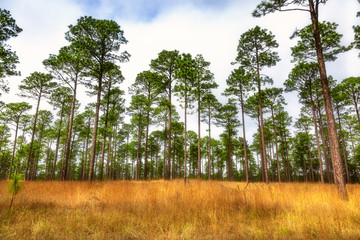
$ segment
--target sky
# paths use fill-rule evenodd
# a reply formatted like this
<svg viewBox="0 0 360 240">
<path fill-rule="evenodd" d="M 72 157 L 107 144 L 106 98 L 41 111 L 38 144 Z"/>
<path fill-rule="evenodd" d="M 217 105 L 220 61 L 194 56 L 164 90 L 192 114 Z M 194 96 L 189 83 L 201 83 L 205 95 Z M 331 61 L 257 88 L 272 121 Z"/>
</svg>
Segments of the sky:
<svg viewBox="0 0 360 240">
<path fill-rule="evenodd" d="M 148 70 L 151 59 L 155 59 L 162 50 L 178 50 L 183 53 L 202 54 L 211 64 L 209 68 L 214 75 L 215 80 L 220 86 L 214 92 L 222 103 L 226 103 L 226 97 L 220 95 L 226 87 L 226 80 L 233 69 L 238 67 L 230 64 L 235 60 L 237 45 L 241 34 L 258 25 L 271 31 L 279 44 L 278 52 L 281 60 L 277 65 L 269 69 L 264 68 L 263 72 L 273 79 L 275 87 L 282 87 L 284 82 L 292 68 L 290 47 L 296 45 L 296 40 L 289 39 L 294 30 L 302 28 L 310 23 L 310 18 L 307 12 L 274 13 L 261 18 L 255 18 L 250 15 L 261 0 L 103 0 L 0 0 L 0 8 L 9 10 L 17 23 L 23 30 L 18 37 L 11 39 L 8 43 L 19 57 L 20 62 L 16 69 L 21 71 L 21 76 L 8 78 L 11 90 L 9 94 L 2 94 L 0 99 L 6 103 L 24 101 L 28 100 L 17 96 L 18 86 L 22 80 L 35 71 L 46 72 L 41 62 L 52 54 L 56 54 L 60 48 L 68 44 L 64 37 L 70 24 L 75 25 L 78 18 L 82 16 L 90 16 L 100 19 L 111 19 L 116 21 L 124 31 L 125 38 L 129 41 L 127 45 L 122 46 L 121 51 L 125 50 L 131 54 L 130 62 L 120 64 L 125 80 L 121 86 L 125 92 L 134 81 L 138 73 Z M 338 32 L 343 34 L 342 43 L 347 46 L 353 40 L 353 35 L 352 25 L 360 25 L 360 18 L 356 18 L 356 12 L 360 10 L 357 0 L 333 0 L 320 7 L 320 20 L 335 22 L 339 24 Z M 339 56 L 335 62 L 327 63 L 327 72 L 338 81 L 348 77 L 360 75 L 358 51 L 352 50 Z M 288 104 L 285 108 L 295 120 L 300 111 L 296 93 L 288 93 L 284 95 Z M 254 120 L 246 118 L 248 141 L 256 130 L 256 125 Z M 86 96 L 84 88 L 80 88 L 79 97 L 81 104 L 89 101 L 96 102 L 96 96 Z M 188 129 L 197 131 L 196 113 L 188 118 L 189 125 Z M 39 109 L 50 109 L 44 100 Z M 214 137 L 222 132 L 222 128 L 215 128 Z M 202 136 L 206 134 L 206 125 L 202 124 Z M 183 117 L 183 110 L 178 107 L 179 114 Z M 179 102 L 175 101 L 175 105 L 180 106 Z M 239 127 L 239 136 L 242 135 Z"/>
</svg>

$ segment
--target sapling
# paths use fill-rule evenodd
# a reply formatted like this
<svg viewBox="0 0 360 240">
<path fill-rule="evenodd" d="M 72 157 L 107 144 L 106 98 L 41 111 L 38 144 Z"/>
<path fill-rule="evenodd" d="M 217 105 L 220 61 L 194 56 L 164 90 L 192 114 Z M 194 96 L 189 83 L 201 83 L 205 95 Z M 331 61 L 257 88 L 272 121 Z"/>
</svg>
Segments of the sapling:
<svg viewBox="0 0 360 240">
<path fill-rule="evenodd" d="M 9 207 L 10 213 L 11 211 L 13 202 L 15 198 L 15 197 L 20 190 L 21 188 L 22 177 L 23 178 L 22 174 L 14 174 L 10 181 L 9 182 L 8 190 L 11 195 L 11 201 Z"/>
</svg>

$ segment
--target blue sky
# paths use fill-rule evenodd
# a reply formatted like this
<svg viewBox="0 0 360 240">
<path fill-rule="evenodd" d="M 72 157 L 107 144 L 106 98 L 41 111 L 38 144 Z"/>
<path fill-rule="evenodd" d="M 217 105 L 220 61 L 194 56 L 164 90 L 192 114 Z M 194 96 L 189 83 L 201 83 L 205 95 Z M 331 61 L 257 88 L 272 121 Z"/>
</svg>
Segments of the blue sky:
<svg viewBox="0 0 360 240">
<path fill-rule="evenodd" d="M 82 6 L 89 14 L 94 16 L 102 14 L 98 11 L 104 7 L 110 9 L 107 14 L 112 18 L 127 19 L 131 19 L 135 21 L 141 21 L 148 22 L 154 20 L 157 16 L 166 11 L 170 11 L 177 8 L 177 7 L 186 5 L 205 10 L 220 11 L 226 9 L 230 3 L 235 0 L 130 0 L 106 0 L 108 1 L 100 0 L 76 0 L 76 2 Z"/>
<path fill-rule="evenodd" d="M 122 50 L 127 50 L 131 55 L 130 62 L 121 64 L 125 80 L 121 87 L 126 91 L 141 71 L 148 70 L 150 61 L 155 58 L 160 51 L 177 49 L 181 52 L 190 53 L 194 56 L 201 53 L 206 60 L 211 62 L 210 69 L 214 74 L 215 80 L 220 86 L 214 92 L 224 104 L 227 99 L 221 95 L 226 86 L 226 79 L 236 66 L 229 64 L 235 60 L 237 43 L 241 34 L 257 25 L 271 30 L 279 44 L 278 50 L 281 61 L 275 66 L 269 69 L 263 69 L 265 73 L 274 80 L 274 86 L 281 87 L 293 66 L 291 62 L 290 47 L 296 44 L 296 40 L 289 39 L 294 30 L 301 28 L 310 23 L 309 14 L 304 12 L 276 13 L 260 18 L 252 18 L 251 13 L 260 1 L 248 0 L 95 0 L 0 0 L 0 7 L 9 10 L 18 23 L 24 30 L 18 37 L 8 42 L 17 53 L 20 59 L 18 70 L 22 71 L 22 76 L 9 79 L 11 90 L 10 94 L 3 94 L 1 100 L 6 102 L 25 101 L 15 95 L 20 81 L 34 71 L 45 71 L 41 62 L 51 54 L 56 54 L 61 47 L 67 44 L 64 36 L 70 24 L 75 24 L 78 18 L 85 15 L 90 15 L 96 18 L 107 19 L 112 19 L 118 22 L 129 42 Z M 348 45 L 353 39 L 353 33 L 352 26 L 360 22 L 356 15 L 360 8 L 356 0 L 345 0 L 343 1 L 329 1 L 325 6 L 321 6 L 320 19 L 339 23 L 338 31 L 344 35 L 343 44 Z M 336 62 L 327 63 L 328 74 L 333 75 L 334 79 L 340 81 L 348 76 L 360 76 L 358 52 L 354 50 L 340 55 Z M 295 119 L 300 110 L 295 93 L 285 95 L 287 103 L 286 109 Z M 252 119 L 246 118 L 249 139 L 256 128 L 256 124 Z M 190 130 L 196 130 L 196 115 L 189 117 L 189 126 Z M 94 102 L 94 97 L 89 97 L 84 92 L 79 94 L 79 98 Z M 44 101 L 40 108 L 44 109 L 49 107 Z M 204 125 L 201 134 L 206 134 Z M 223 129 L 218 129 L 218 134 Z M 179 113 L 183 113 L 179 107 Z"/>
</svg>

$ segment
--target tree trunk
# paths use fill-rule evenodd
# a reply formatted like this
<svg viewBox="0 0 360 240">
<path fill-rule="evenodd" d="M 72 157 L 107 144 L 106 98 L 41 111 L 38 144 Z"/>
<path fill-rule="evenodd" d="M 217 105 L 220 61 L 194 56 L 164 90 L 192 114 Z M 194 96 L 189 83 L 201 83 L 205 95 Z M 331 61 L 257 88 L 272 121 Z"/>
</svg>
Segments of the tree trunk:
<svg viewBox="0 0 360 240">
<path fill-rule="evenodd" d="M 102 86 L 102 73 L 101 71 L 98 81 L 98 86 L 97 99 L 95 116 L 94 123 L 94 129 L 92 141 L 92 148 L 90 161 L 89 176 L 88 181 L 91 182 L 92 182 L 94 173 L 94 166 L 96 154 L 96 146 L 97 134 L 99 117 L 100 105 L 101 96 Z"/>
<path fill-rule="evenodd" d="M 77 91 L 77 87 L 78 73 L 77 73 L 75 78 L 73 92 L 73 96 L 71 110 L 71 117 L 70 117 L 68 133 L 66 150 L 65 163 L 65 168 L 67 167 L 69 160 L 70 150 L 71 138 L 73 123 L 75 112 L 76 95 Z M 67 174 L 66 173 L 64 179 L 67 180 L 68 178 Z"/>
<path fill-rule="evenodd" d="M 245 168 L 245 180 L 247 184 L 249 181 L 248 161 L 247 154 L 246 136 L 245 126 L 244 109 L 243 97 L 242 88 L 240 91 L 240 100 L 242 115 L 243 132 L 244 150 Z"/>
<path fill-rule="evenodd" d="M 105 179 L 108 180 L 109 180 L 111 175 L 110 173 L 109 166 L 111 159 L 111 148 L 112 140 L 112 136 L 110 135 L 108 144 L 107 153 L 107 159 L 106 168 Z M 111 128 L 112 130 L 112 125 Z"/>
<path fill-rule="evenodd" d="M 82 180 L 85 180 L 86 165 L 87 163 L 88 147 L 89 138 L 90 132 L 90 123 L 91 119 L 89 117 L 88 126 L 88 130 L 86 138 L 86 142 L 85 151 L 84 160 L 83 169 L 82 176 Z"/>
<path fill-rule="evenodd" d="M 200 99 L 198 99 L 198 174 L 197 178 L 200 179 L 201 179 L 201 146 L 200 148 L 201 144 L 201 136 L 200 125 L 201 127 L 200 118 Z"/>
<path fill-rule="evenodd" d="M 15 153 L 17 140 L 18 129 L 19 121 L 16 122 L 15 136 L 13 149 L 12 154 L 10 165 L 8 177 L 9 180 L 11 177 L 12 171 L 12 167 Z"/>
<path fill-rule="evenodd" d="M 331 183 L 333 183 L 333 180 L 330 171 L 330 167 L 329 165 L 327 152 L 326 145 L 325 137 L 323 129 L 322 119 L 321 115 L 320 110 L 318 110 L 318 114 L 319 114 L 318 118 L 319 124 L 320 135 L 322 140 L 323 150 L 324 157 L 326 170 L 328 182 Z"/>
<path fill-rule="evenodd" d="M 57 161 L 59 146 L 60 142 L 61 130 L 63 119 L 63 108 L 62 108 L 60 113 L 60 117 L 59 128 L 56 143 L 55 154 L 53 164 L 51 175 L 51 180 L 54 180 L 55 178 L 55 173 Z"/>
<path fill-rule="evenodd" d="M 360 118 L 359 114 L 358 103 L 356 99 L 356 96 L 353 95 L 352 97 L 353 97 L 354 106 L 356 111 L 357 118 L 359 126 L 360 128 Z"/>
<path fill-rule="evenodd" d="M 211 180 L 211 116 L 210 111 L 209 109 L 208 122 L 208 131 L 209 133 L 208 138 L 209 136 L 208 146 L 209 150 L 208 148 L 208 180 Z"/>
<path fill-rule="evenodd" d="M 29 161 L 31 157 L 32 151 L 32 149 L 35 133 L 37 121 L 37 119 L 39 108 L 42 92 L 42 90 L 41 89 L 38 97 L 37 106 L 34 119 L 33 127 L 32 131 L 32 135 L 30 143 L 29 151 L 28 155 L 25 169 L 24 180 L 29 180 L 28 171 L 29 165 Z"/>
<path fill-rule="evenodd" d="M 276 154 L 277 164 L 278 178 L 278 182 L 281 182 L 280 165 L 279 163 L 278 148 L 277 136 L 275 123 L 273 107 L 271 107 L 272 117 L 273 126 L 275 142 L 275 146 Z"/>
<path fill-rule="evenodd" d="M 136 180 L 140 180 L 141 176 L 141 161 L 140 157 L 141 158 L 140 154 L 141 150 L 141 140 L 142 142 L 141 136 L 142 132 L 141 131 L 141 120 L 139 120 L 138 131 L 138 137 L 137 154 L 137 159 L 136 176 Z"/>
<path fill-rule="evenodd" d="M 184 127 L 184 184 L 186 184 L 186 177 L 187 171 L 186 173 L 187 165 L 187 96 L 185 93 L 185 99 L 184 116 L 185 120 L 184 118 L 185 123 Z M 185 84 L 186 86 L 186 81 Z M 198 147 L 199 149 L 199 146 Z"/>
<path fill-rule="evenodd" d="M 144 178 L 146 181 L 147 177 L 147 166 L 148 150 L 148 140 L 149 130 L 150 114 L 150 107 L 149 105 L 147 110 L 146 117 L 146 130 L 145 143 L 145 147 L 144 164 Z M 150 102 L 149 98 L 148 101 Z"/>
<path fill-rule="evenodd" d="M 322 46 L 320 34 L 318 27 L 318 13 L 317 4 L 315 9 L 313 0 L 309 0 L 309 4 L 310 12 L 312 23 L 314 36 L 319 68 L 322 87 L 325 105 L 327 121 L 331 155 L 334 166 L 334 168 L 338 190 L 340 198 L 344 200 L 348 200 L 348 195 L 344 178 L 343 173 L 343 168 L 341 158 L 340 149 L 337 136 L 335 121 L 332 108 L 330 91 L 326 71 L 325 62 L 323 56 Z"/>
<path fill-rule="evenodd" d="M 309 89 L 310 100 L 312 112 L 314 127 L 315 131 L 315 135 L 316 139 L 317 147 L 319 161 L 319 165 L 320 175 L 321 183 L 324 183 L 323 166 L 321 151 L 319 138 L 317 122 L 316 117 L 314 102 L 312 96 L 312 91 L 313 90 Z"/>
<path fill-rule="evenodd" d="M 347 183 L 351 183 L 351 178 L 349 173 L 348 164 L 347 165 L 348 158 L 347 153 L 346 146 L 342 130 L 342 126 L 340 117 L 340 113 L 338 108 L 336 108 L 338 117 L 338 121 L 339 127 L 340 136 L 342 147 L 344 159 L 346 174 L 347 179 Z"/>
<path fill-rule="evenodd" d="M 354 141 L 352 132 L 352 128 L 350 124 L 349 125 L 349 130 L 352 146 L 353 153 L 354 157 L 354 160 L 356 172 L 358 178 L 359 184 L 360 182 L 360 174 L 358 165 L 357 160 L 356 154 L 356 150 L 354 145 Z"/>
<path fill-rule="evenodd" d="M 313 165 L 312 161 L 311 146 L 309 138 L 308 141 L 308 156 L 310 164 L 310 175 L 311 179 L 309 180 L 314 181 L 314 176 Z M 307 133 L 308 135 L 308 132 Z"/>
<path fill-rule="evenodd" d="M 168 139 L 168 154 L 167 159 L 168 157 L 167 175 L 167 179 L 170 180 L 171 160 L 171 132 L 172 114 L 172 104 L 171 100 L 172 92 L 171 86 L 170 84 L 169 91 L 169 117 L 168 122 L 169 126 Z"/>
<path fill-rule="evenodd" d="M 227 154 L 229 154 L 228 159 L 228 180 L 231 181 L 233 180 L 233 176 L 232 161 L 232 156 L 231 135 L 230 131 L 229 129 L 228 136 L 228 143 L 229 147 L 228 149 L 229 153 Z"/>
</svg>

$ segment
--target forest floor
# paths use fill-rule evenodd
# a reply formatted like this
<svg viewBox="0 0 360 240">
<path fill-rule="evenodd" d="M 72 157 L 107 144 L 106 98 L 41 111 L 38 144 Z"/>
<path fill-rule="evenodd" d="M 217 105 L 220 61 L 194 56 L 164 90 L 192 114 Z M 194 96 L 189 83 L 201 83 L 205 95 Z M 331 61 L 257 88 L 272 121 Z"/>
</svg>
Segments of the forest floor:
<svg viewBox="0 0 360 240">
<path fill-rule="evenodd" d="M 85 182 L 24 182 L 20 191 L 16 196 L 11 213 L 9 209 L 11 195 L 7 190 L 9 182 L 0 180 L 0 239 L 164 239 L 360 239 L 360 185 L 347 185 L 349 196 L 348 203 L 339 199 L 335 185 L 312 183 L 272 183 L 268 185 L 260 183 L 252 183 L 247 186 L 242 182 L 196 181 L 191 179 L 185 186 L 183 180 L 165 181 L 114 181 L 89 183 Z"/>
</svg>

